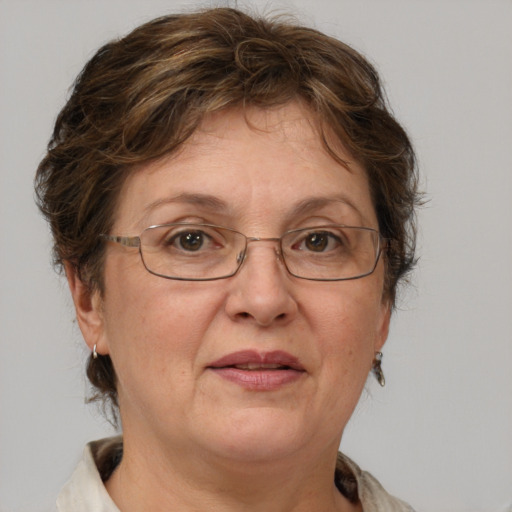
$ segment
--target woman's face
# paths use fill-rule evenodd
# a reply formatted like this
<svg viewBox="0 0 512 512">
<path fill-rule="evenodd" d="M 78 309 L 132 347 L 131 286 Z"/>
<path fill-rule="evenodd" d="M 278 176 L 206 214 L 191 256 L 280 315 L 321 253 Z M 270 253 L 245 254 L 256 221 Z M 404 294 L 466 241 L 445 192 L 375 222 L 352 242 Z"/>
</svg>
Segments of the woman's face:
<svg viewBox="0 0 512 512">
<path fill-rule="evenodd" d="M 178 453 L 203 452 L 236 459 L 268 460 L 298 453 L 307 454 L 338 447 L 341 434 L 360 396 L 375 354 L 386 340 L 390 309 L 383 299 L 383 262 L 379 263 L 374 273 L 361 279 L 333 282 L 316 282 L 291 277 L 277 256 L 274 242 L 250 242 L 247 258 L 239 272 L 231 278 L 206 282 L 169 280 L 151 274 L 144 268 L 137 249 L 109 243 L 104 268 L 105 295 L 93 298 L 91 309 L 78 315 L 86 340 L 102 354 L 110 354 L 116 369 L 121 416 L 125 434 Z M 343 224 L 378 228 L 365 173 L 347 154 L 340 155 L 351 164 L 348 170 L 328 156 L 308 118 L 309 111 L 295 103 L 269 112 L 251 108 L 247 114 L 250 127 L 240 110 L 230 110 L 208 117 L 179 153 L 139 169 L 128 178 L 121 192 L 113 233 L 117 235 L 139 235 L 147 226 L 175 222 L 211 223 L 232 228 L 252 237 L 279 237 L 284 231 L 314 225 Z M 290 365 L 291 369 L 277 371 L 260 362 Z"/>
</svg>

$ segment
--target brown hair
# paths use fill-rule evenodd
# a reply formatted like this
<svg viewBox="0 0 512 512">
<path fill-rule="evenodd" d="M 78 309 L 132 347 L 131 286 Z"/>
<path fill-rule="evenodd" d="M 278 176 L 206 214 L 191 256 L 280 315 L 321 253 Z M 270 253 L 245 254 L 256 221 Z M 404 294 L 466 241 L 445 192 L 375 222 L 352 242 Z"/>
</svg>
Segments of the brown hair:
<svg viewBox="0 0 512 512">
<path fill-rule="evenodd" d="M 173 152 L 192 134 L 206 114 L 230 107 L 248 105 L 269 108 L 297 99 L 305 103 L 322 125 L 335 135 L 366 170 L 381 233 L 388 241 L 385 257 L 386 271 L 385 294 L 394 305 L 397 284 L 412 267 L 414 260 L 415 236 L 414 210 L 418 201 L 415 156 L 407 135 L 390 113 L 376 71 L 366 59 L 348 45 L 315 30 L 297 25 L 281 18 L 261 19 L 231 8 L 218 8 L 185 14 L 164 16 L 139 27 L 122 39 L 111 42 L 100 48 L 78 76 L 71 96 L 58 116 L 47 153 L 37 169 L 36 186 L 39 207 L 50 223 L 54 239 L 54 255 L 57 266 L 67 261 L 92 291 L 103 292 L 102 267 L 104 246 L 97 235 L 110 232 L 120 189 L 127 175 L 134 167 Z M 109 356 L 89 360 L 88 377 L 99 392 L 117 404 L 115 373 Z M 323 135 L 323 141 L 333 157 L 338 158 Z"/>
</svg>

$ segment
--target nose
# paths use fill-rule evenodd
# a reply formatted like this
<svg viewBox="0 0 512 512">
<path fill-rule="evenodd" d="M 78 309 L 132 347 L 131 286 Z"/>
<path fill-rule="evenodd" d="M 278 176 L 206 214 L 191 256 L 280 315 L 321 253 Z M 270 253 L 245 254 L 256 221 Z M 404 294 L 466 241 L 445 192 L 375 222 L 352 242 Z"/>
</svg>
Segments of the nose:
<svg viewBox="0 0 512 512">
<path fill-rule="evenodd" d="M 273 324 L 283 325 L 292 320 L 298 309 L 297 303 L 291 289 L 293 285 L 291 277 L 282 262 L 277 239 L 249 239 L 248 247 L 245 255 L 243 264 L 237 274 L 231 278 L 232 287 L 226 305 L 226 310 L 229 316 L 235 320 L 252 322 L 260 326 L 269 326 Z"/>
</svg>

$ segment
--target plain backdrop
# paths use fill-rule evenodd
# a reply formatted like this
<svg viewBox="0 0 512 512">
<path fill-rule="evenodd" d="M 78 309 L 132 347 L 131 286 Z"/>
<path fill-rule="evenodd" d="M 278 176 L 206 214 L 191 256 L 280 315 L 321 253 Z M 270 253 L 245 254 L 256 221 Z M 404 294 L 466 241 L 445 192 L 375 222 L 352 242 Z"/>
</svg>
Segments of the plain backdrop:
<svg viewBox="0 0 512 512">
<path fill-rule="evenodd" d="M 344 437 L 341 448 L 378 477 L 389 491 L 412 503 L 418 512 L 511 512 L 512 508 L 512 1 L 508 0 L 293 0 L 245 3 L 266 12 L 278 9 L 297 14 L 300 20 L 354 45 L 378 65 L 396 115 L 411 133 L 419 156 L 422 184 L 429 202 L 420 213 L 419 266 L 411 286 L 402 293 L 383 358 L 388 385 L 382 390 L 371 379 Z M 84 404 L 87 387 L 82 373 L 86 354 L 77 328 L 66 284 L 51 268 L 49 232 L 34 205 L 32 185 L 34 171 L 45 150 L 54 119 L 65 100 L 74 77 L 101 44 L 158 15 L 190 7 L 198 3 L 157 0 L 0 0 L 0 511 L 25 512 L 50 510 L 58 491 L 76 465 L 86 441 L 113 433 L 95 407 Z"/>
</svg>

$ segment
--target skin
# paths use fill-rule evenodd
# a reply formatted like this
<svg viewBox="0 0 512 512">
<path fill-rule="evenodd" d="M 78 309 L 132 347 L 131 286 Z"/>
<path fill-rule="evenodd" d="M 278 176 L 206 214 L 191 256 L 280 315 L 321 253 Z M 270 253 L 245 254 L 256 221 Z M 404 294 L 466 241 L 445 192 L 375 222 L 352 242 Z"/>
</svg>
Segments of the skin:
<svg viewBox="0 0 512 512">
<path fill-rule="evenodd" d="M 361 279 L 339 282 L 315 282 L 291 277 L 277 256 L 274 242 L 252 243 L 241 271 L 231 278 L 208 282 L 166 280 L 146 272 L 137 250 L 109 243 L 104 267 L 105 295 L 91 295 L 71 271 L 67 271 L 82 333 L 91 350 L 96 343 L 98 354 L 110 354 L 116 368 L 125 451 L 121 464 L 106 485 L 111 496 L 123 512 L 146 510 L 348 511 L 361 510 L 360 505 L 352 505 L 334 488 L 333 477 L 336 454 L 344 429 L 358 401 L 376 352 L 382 348 L 388 333 L 390 306 L 383 298 L 384 265 L 381 258 L 374 273 Z M 286 230 L 320 224 L 341 223 L 377 228 L 377 221 L 364 170 L 341 147 L 338 151 L 350 166 L 338 165 L 323 149 L 306 107 L 295 102 L 269 112 L 250 108 L 246 113 L 250 127 L 241 111 L 234 109 L 210 116 L 178 153 L 137 170 L 129 176 L 121 192 L 113 234 L 136 236 L 148 225 L 175 221 L 208 222 L 234 228 L 249 236 L 278 237 Z M 232 352 L 248 349 L 260 351 L 283 350 L 298 358 L 305 369 L 301 378 L 272 391 L 250 391 L 207 370 L 208 364 Z M 223 205 L 198 200 L 184 194 L 209 194 Z M 321 199 L 297 212 L 297 205 L 309 198 Z"/>
</svg>

